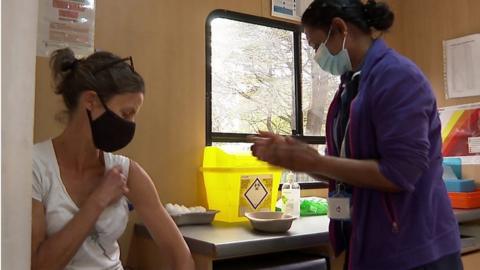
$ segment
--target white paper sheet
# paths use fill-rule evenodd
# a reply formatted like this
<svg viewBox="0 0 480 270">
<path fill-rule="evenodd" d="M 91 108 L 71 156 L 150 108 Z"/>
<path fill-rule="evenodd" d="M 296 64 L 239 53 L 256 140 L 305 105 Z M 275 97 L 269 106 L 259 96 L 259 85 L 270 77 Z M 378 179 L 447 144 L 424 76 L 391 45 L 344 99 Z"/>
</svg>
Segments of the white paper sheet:
<svg viewBox="0 0 480 270">
<path fill-rule="evenodd" d="M 95 14 L 95 0 L 39 0 L 39 6 L 38 27 L 37 56 L 48 57 L 54 50 L 62 48 L 70 47 L 74 52 L 77 57 L 85 57 L 94 52 L 94 36 Z"/>
<path fill-rule="evenodd" d="M 480 137 L 469 137 L 468 140 L 469 153 L 474 154 L 480 154 Z"/>
<path fill-rule="evenodd" d="M 298 21 L 300 21 L 303 13 L 314 0 L 272 0 L 272 16 L 277 17 Z"/>
<path fill-rule="evenodd" d="M 480 34 L 475 34 L 455 39 L 443 41 L 444 55 L 444 69 L 446 94 L 447 98 L 455 98 L 475 96 L 480 96 Z"/>
</svg>

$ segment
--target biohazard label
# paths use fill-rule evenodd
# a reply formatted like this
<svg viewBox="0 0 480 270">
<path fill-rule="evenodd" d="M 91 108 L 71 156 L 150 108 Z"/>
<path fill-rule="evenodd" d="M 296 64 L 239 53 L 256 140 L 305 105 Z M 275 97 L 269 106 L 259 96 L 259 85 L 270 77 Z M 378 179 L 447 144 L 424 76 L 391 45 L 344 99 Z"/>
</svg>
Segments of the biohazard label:
<svg viewBox="0 0 480 270">
<path fill-rule="evenodd" d="M 254 209 L 257 209 L 260 204 L 265 198 L 268 194 L 268 192 L 265 187 L 258 178 L 253 182 L 253 183 L 248 189 L 244 195 L 250 204 Z"/>
<path fill-rule="evenodd" d="M 239 208 L 239 217 L 244 216 L 245 212 L 266 211 L 270 211 L 271 203 L 272 202 L 271 195 L 273 180 L 273 175 L 245 175 L 241 177 L 240 197 Z"/>
</svg>

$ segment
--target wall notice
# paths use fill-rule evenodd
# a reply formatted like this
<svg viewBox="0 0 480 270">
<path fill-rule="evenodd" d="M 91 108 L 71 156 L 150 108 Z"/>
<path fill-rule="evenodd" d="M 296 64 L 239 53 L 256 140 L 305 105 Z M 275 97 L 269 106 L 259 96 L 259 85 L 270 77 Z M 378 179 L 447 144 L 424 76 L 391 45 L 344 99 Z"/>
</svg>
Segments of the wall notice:
<svg viewBox="0 0 480 270">
<path fill-rule="evenodd" d="M 277 17 L 288 19 L 296 21 L 300 21 L 303 13 L 314 0 L 272 0 L 272 16 Z"/>
<path fill-rule="evenodd" d="M 447 98 L 455 98 L 476 96 L 480 96 L 480 62 L 477 60 L 480 59 L 480 33 L 468 36 L 451 40 L 447 40 L 443 42 L 444 50 L 445 89 Z"/>
<path fill-rule="evenodd" d="M 60 48 L 69 47 L 74 51 L 77 57 L 83 57 L 91 54 L 94 50 L 95 5 L 95 0 L 39 0 L 38 30 L 37 51 L 37 56 L 48 57 L 55 50 Z"/>
<path fill-rule="evenodd" d="M 447 107 L 439 110 L 442 124 L 442 142 L 443 140 L 442 152 L 445 157 L 460 157 L 462 160 L 462 164 L 480 164 L 480 103 L 476 103 L 459 106 Z"/>
</svg>

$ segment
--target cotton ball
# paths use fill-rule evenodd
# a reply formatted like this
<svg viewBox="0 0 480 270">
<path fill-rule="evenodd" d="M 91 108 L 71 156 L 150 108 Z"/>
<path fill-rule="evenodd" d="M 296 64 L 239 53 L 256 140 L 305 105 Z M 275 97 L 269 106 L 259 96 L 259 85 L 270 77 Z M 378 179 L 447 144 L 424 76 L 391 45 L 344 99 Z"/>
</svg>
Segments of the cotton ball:
<svg viewBox="0 0 480 270">
<path fill-rule="evenodd" d="M 178 215 L 182 214 L 182 208 L 177 204 L 173 204 L 175 205 L 172 205 L 168 208 L 170 209 L 169 212 L 170 215 Z M 167 210 L 168 212 L 168 209 Z"/>
<path fill-rule="evenodd" d="M 197 213 L 201 213 L 206 212 L 205 208 L 204 208 L 200 206 L 198 206 L 190 208 L 194 211 L 193 212 Z"/>
<path fill-rule="evenodd" d="M 191 211 L 189 209 L 182 205 L 181 208 L 181 212 L 184 214 L 188 213 Z"/>
<path fill-rule="evenodd" d="M 167 212 L 171 215 L 175 210 L 175 207 L 170 203 L 169 203 L 165 205 L 165 208 Z"/>
</svg>

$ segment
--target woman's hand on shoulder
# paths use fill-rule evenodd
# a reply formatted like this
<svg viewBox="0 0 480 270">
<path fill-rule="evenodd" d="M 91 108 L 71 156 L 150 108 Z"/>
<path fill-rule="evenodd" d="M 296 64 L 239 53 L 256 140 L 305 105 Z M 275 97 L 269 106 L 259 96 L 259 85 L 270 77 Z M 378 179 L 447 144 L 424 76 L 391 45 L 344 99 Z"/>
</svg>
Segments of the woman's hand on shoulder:
<svg viewBox="0 0 480 270">
<path fill-rule="evenodd" d="M 92 194 L 90 198 L 97 202 L 99 206 L 105 208 L 114 203 L 118 201 L 123 195 L 128 195 L 129 191 L 127 184 L 127 178 L 123 175 L 120 167 L 114 167 L 107 172 L 101 181 L 100 185 L 96 189 Z"/>
</svg>

